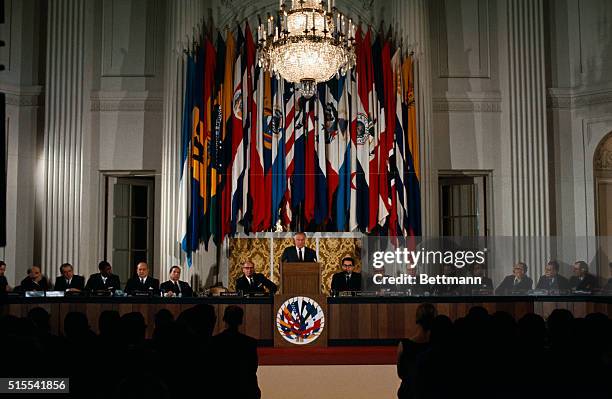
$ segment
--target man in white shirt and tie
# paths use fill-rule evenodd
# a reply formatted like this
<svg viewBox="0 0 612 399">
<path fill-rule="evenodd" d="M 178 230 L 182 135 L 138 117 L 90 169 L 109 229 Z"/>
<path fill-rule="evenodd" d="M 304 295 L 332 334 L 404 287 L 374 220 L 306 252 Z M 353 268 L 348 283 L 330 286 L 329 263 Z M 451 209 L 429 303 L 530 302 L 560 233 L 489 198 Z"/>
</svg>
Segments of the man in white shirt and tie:
<svg viewBox="0 0 612 399">
<path fill-rule="evenodd" d="M 136 273 L 137 275 L 129 280 L 126 285 L 125 290 L 128 295 L 133 295 L 138 292 L 150 292 L 154 295 L 159 295 L 159 280 L 156 279 L 148 275 L 149 273 L 149 268 L 146 262 L 143 262 L 138 263 Z"/>
<path fill-rule="evenodd" d="M 177 296 L 186 297 L 193 297 L 193 290 L 187 282 L 180 280 L 181 270 L 180 266 L 175 266 L 170 267 L 169 280 L 161 284 L 160 289 L 165 297 L 173 297 Z"/>
<path fill-rule="evenodd" d="M 78 275 L 74 275 L 74 270 L 72 265 L 68 263 L 65 263 L 60 266 L 60 271 L 61 275 L 56 278 L 54 290 L 63 291 L 73 291 L 77 292 L 84 289 L 85 282 L 83 277 Z"/>
<path fill-rule="evenodd" d="M 302 232 L 299 232 L 294 235 L 294 246 L 287 247 L 283 252 L 281 259 L 282 262 L 288 262 L 292 263 L 299 262 L 316 262 L 317 260 L 316 252 L 312 249 L 305 246 L 306 238 L 306 234 Z"/>
<path fill-rule="evenodd" d="M 273 295 L 278 290 L 277 285 L 260 273 L 255 273 L 255 265 L 251 260 L 247 260 L 242 265 L 243 276 L 242 276 L 236 280 L 236 291 L 241 291 L 246 294 L 259 293 L 265 293 L 267 288 L 269 293 Z"/>
</svg>

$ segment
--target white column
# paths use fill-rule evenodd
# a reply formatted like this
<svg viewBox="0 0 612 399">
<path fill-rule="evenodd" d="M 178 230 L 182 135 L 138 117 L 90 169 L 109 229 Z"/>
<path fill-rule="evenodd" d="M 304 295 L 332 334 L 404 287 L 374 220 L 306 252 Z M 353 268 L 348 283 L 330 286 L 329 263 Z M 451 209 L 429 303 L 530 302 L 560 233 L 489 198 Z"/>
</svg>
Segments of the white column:
<svg viewBox="0 0 612 399">
<path fill-rule="evenodd" d="M 206 13 L 206 3 L 201 0 L 183 0 L 168 2 L 166 33 L 167 38 L 165 63 L 164 102 L 164 124 L 163 128 L 161 189 L 162 195 L 161 208 L 160 257 L 160 278 L 165 279 L 172 265 L 185 265 L 185 257 L 180 248 L 177 238 L 177 217 L 179 185 L 181 128 L 185 79 L 185 64 L 186 58 L 183 50 L 190 46 L 194 34 Z M 208 253 L 202 249 L 193 255 L 193 266 L 188 270 L 184 270 L 182 279 L 190 280 L 192 276 L 197 275 L 199 281 L 206 280 L 210 273 L 211 267 L 216 261 L 216 249 L 211 240 Z"/>
<path fill-rule="evenodd" d="M 7 145 L 7 201 L 6 205 L 7 227 L 7 246 L 0 248 L 0 258 L 7 263 L 7 278 L 11 286 L 16 286 L 25 277 L 27 268 L 40 261 L 40 231 L 37 227 L 39 205 L 37 199 L 37 194 L 41 180 L 38 172 L 43 169 L 38 165 L 43 134 L 42 114 L 44 106 L 43 81 L 44 68 L 40 66 L 40 57 L 44 57 L 44 52 L 40 51 L 41 29 L 41 2 L 36 0 L 4 2 L 5 22 L 0 25 L 0 32 L 7 45 L 1 50 L 2 63 L 7 69 L 0 74 L 0 91 L 6 93 L 6 118 L 5 122 Z"/>
<path fill-rule="evenodd" d="M 439 227 L 438 214 L 437 171 L 433 170 L 433 141 L 432 137 L 433 127 L 432 79 L 431 70 L 431 50 L 429 32 L 429 2 L 425 0 L 393 0 L 393 9 L 392 26 L 401 34 L 405 48 L 414 51 L 415 71 L 415 99 L 417 110 L 417 128 L 419 133 L 420 153 L 420 179 L 422 215 L 422 235 L 427 236 L 433 236 L 438 234 Z"/>
<path fill-rule="evenodd" d="M 83 140 L 84 91 L 85 23 L 86 2 L 79 0 L 50 0 L 48 4 L 47 37 L 47 69 L 46 74 L 47 88 L 45 102 L 44 174 L 42 238 L 42 257 L 41 261 L 44 273 L 50 277 L 54 277 L 60 264 L 67 261 L 79 267 L 81 260 L 81 247 L 85 244 L 82 239 L 82 224 L 91 222 L 82 218 Z"/>
<path fill-rule="evenodd" d="M 548 149 L 546 117 L 546 111 L 544 39 L 543 30 L 544 25 L 543 0 L 507 0 L 508 48 L 508 86 L 510 143 L 512 223 L 512 235 L 516 237 L 533 237 L 518 240 L 515 250 L 516 260 L 524 260 L 536 272 L 533 276 L 537 277 L 548 256 L 549 244 L 544 240 L 532 238 L 550 235 L 550 215 Z"/>
</svg>

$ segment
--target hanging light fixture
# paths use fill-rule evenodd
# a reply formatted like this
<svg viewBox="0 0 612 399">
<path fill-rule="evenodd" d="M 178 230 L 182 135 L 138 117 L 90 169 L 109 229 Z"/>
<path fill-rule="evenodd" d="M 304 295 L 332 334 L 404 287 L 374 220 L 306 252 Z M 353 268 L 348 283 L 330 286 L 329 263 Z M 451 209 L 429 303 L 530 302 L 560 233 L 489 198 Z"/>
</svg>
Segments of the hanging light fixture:
<svg viewBox="0 0 612 399">
<path fill-rule="evenodd" d="M 315 94 L 317 83 L 327 81 L 337 74 L 345 75 L 347 71 L 355 65 L 354 37 L 356 28 L 351 20 L 337 10 L 332 0 L 327 2 L 312 0 L 292 0 L 290 10 L 286 9 L 284 0 L 280 0 L 279 19 L 269 16 L 265 22 L 259 25 L 258 34 L 259 65 L 278 78 L 281 77 L 288 81 L 300 84 L 298 88 L 304 97 L 309 98 Z"/>
</svg>

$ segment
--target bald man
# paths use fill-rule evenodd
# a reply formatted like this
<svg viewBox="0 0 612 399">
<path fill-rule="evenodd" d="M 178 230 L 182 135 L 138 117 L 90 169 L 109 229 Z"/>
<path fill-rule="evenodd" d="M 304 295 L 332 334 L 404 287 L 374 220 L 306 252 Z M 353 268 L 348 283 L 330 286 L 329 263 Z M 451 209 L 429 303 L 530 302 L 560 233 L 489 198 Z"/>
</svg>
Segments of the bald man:
<svg viewBox="0 0 612 399">
<path fill-rule="evenodd" d="M 146 262 L 141 262 L 137 264 L 136 276 L 128 280 L 126 285 L 125 290 L 128 295 L 133 295 L 137 292 L 152 292 L 154 296 L 159 294 L 159 288 L 160 284 L 159 280 L 149 276 L 149 268 Z"/>
</svg>

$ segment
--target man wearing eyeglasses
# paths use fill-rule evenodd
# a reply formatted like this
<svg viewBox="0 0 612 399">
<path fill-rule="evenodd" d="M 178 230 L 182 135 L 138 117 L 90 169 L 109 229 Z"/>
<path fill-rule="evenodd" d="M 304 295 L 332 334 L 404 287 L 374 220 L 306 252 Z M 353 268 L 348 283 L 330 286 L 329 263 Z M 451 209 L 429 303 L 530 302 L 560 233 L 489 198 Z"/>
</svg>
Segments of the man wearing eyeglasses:
<svg viewBox="0 0 612 399">
<path fill-rule="evenodd" d="M 526 275 L 528 269 L 527 265 L 523 262 L 519 262 L 513 266 L 513 274 L 505 277 L 505 278 L 500 285 L 496 290 L 496 295 L 506 295 L 524 291 L 531 290 L 533 286 L 533 280 Z"/>
<path fill-rule="evenodd" d="M 573 266 L 574 277 L 573 275 L 570 279 L 569 282 L 571 288 L 577 291 L 592 291 L 598 289 L 598 279 L 593 274 L 589 273 L 588 268 L 588 264 L 584 261 L 576 261 Z"/>
<path fill-rule="evenodd" d="M 342 272 L 335 273 L 332 278 L 331 289 L 333 293 L 344 291 L 361 291 L 361 273 L 354 272 L 355 264 L 354 259 L 349 256 L 342 259 Z"/>
<path fill-rule="evenodd" d="M 261 293 L 265 293 L 266 289 L 273 295 L 275 294 L 278 288 L 273 282 L 260 273 L 255 273 L 255 266 L 253 262 L 247 259 L 242 265 L 243 276 L 239 277 L 236 281 L 236 291 L 241 291 L 245 294 Z"/>
</svg>

